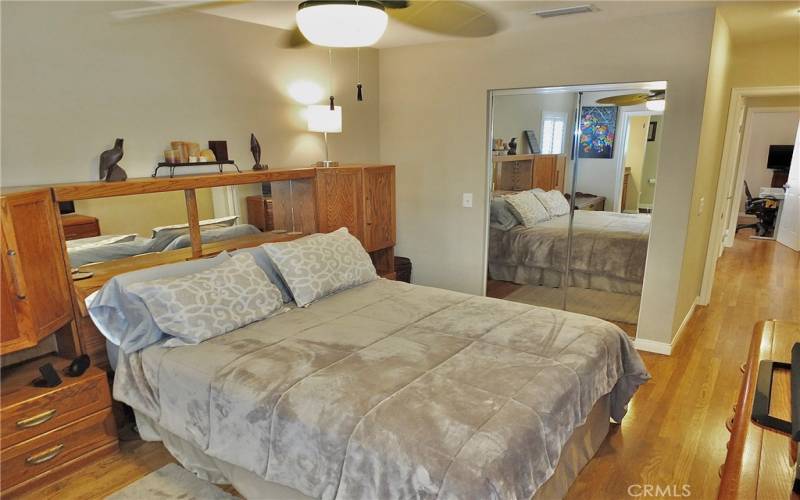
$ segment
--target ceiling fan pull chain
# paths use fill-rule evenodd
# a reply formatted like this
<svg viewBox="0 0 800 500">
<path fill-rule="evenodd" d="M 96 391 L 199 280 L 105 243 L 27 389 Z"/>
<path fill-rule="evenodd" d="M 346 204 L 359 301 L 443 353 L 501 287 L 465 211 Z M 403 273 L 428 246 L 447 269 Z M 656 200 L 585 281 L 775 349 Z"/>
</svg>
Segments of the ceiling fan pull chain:
<svg viewBox="0 0 800 500">
<path fill-rule="evenodd" d="M 357 86 L 356 84 L 357 90 L 357 101 L 363 101 L 362 86 L 360 79 L 360 48 L 357 48 Z"/>
<path fill-rule="evenodd" d="M 330 104 L 330 111 L 334 111 L 335 108 L 334 103 L 334 99 L 332 82 L 333 78 L 333 64 L 332 49 L 330 48 L 328 49 L 329 55 L 329 86 L 330 98 L 329 96 Z"/>
</svg>

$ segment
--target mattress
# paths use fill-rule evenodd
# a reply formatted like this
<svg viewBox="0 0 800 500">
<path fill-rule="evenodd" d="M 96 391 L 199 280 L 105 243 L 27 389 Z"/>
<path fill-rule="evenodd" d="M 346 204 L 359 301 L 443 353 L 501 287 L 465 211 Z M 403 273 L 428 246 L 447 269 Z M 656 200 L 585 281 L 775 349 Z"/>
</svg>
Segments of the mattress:
<svg viewBox="0 0 800 500">
<path fill-rule="evenodd" d="M 607 394 L 610 417 L 620 420 L 637 387 L 650 377 L 627 336 L 615 325 L 587 316 L 381 279 L 332 295 L 305 308 L 296 308 L 194 346 L 167 348 L 155 345 L 131 354 L 120 353 L 114 385 L 114 397 L 132 406 L 138 415 L 216 461 L 241 469 L 263 480 L 292 488 L 312 498 L 530 498 L 552 477 L 568 440 L 587 420 L 597 402 Z"/>
<path fill-rule="evenodd" d="M 640 294 L 644 276 L 651 215 L 579 210 L 574 212 L 572 254 L 570 269 L 570 286 L 599 289 L 613 292 Z M 518 226 L 506 231 L 491 227 L 490 233 L 488 267 L 490 278 L 532 285 L 561 286 L 561 277 L 565 269 L 569 216 L 559 216 L 530 227 Z"/>
</svg>

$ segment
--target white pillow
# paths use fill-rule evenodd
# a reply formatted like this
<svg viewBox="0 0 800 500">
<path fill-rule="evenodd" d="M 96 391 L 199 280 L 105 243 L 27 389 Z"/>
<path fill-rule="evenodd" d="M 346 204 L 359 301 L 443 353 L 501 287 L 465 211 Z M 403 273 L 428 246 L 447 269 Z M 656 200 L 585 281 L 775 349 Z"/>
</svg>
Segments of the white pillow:
<svg viewBox="0 0 800 500">
<path fill-rule="evenodd" d="M 377 279 L 377 274 L 370 258 L 358 239 L 350 235 L 346 228 L 341 228 L 331 233 L 312 235 L 292 241 L 266 244 L 262 246 L 280 272 L 291 292 L 297 305 L 302 307 L 330 294 Z"/>
<path fill-rule="evenodd" d="M 137 235 L 135 234 L 111 235 L 104 235 L 93 237 L 83 238 L 72 240 L 66 240 L 66 246 L 68 251 L 73 251 L 102 246 L 117 243 L 134 241 Z"/>
<path fill-rule="evenodd" d="M 529 191 L 524 191 L 513 195 L 509 195 L 505 197 L 511 211 L 522 224 L 526 227 L 531 227 L 540 222 L 548 220 L 550 216 L 545 208 L 533 192 Z"/>
<path fill-rule="evenodd" d="M 166 347 L 198 343 L 236 329 L 269 316 L 282 308 L 283 304 L 281 293 L 257 264 L 252 254 L 243 253 L 232 257 L 218 266 L 196 273 L 180 277 L 166 278 L 132 284 L 128 288 L 129 292 L 139 297 L 143 300 L 159 328 L 165 333 L 177 337 L 164 343 Z"/>
<path fill-rule="evenodd" d="M 234 225 L 238 219 L 238 215 L 232 215 L 234 216 L 229 216 L 211 219 L 200 220 L 199 223 L 201 230 L 216 228 L 229 227 Z M 176 234 L 188 234 L 188 223 L 184 223 L 180 224 L 177 224 L 152 228 L 152 238 L 155 238 L 160 235 L 173 233 Z"/>
<path fill-rule="evenodd" d="M 535 191 L 534 194 L 545 208 L 551 218 L 568 214 L 570 209 L 569 203 L 561 192 L 554 190 L 546 192 L 540 191 Z"/>
</svg>

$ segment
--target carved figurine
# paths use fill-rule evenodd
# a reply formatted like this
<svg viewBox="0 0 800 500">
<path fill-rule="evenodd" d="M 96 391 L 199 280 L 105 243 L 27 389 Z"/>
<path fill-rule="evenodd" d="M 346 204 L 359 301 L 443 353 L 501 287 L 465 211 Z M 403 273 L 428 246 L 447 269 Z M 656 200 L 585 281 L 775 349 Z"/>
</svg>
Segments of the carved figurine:
<svg viewBox="0 0 800 500">
<path fill-rule="evenodd" d="M 516 137 L 513 137 L 508 144 L 508 150 L 507 154 L 510 155 L 516 155 L 517 145 L 516 141 Z"/>
<path fill-rule="evenodd" d="M 255 163 L 252 168 L 254 170 L 264 170 L 268 168 L 267 164 L 262 165 L 260 161 L 261 159 L 261 148 L 259 143 L 254 134 L 251 133 L 250 144 L 251 144 L 250 149 L 254 159 Z"/>
<path fill-rule="evenodd" d="M 128 178 L 125 170 L 117 163 L 123 158 L 123 138 L 117 138 L 113 148 L 105 151 L 100 155 L 99 162 L 99 169 L 100 179 L 109 182 L 124 181 Z"/>
</svg>

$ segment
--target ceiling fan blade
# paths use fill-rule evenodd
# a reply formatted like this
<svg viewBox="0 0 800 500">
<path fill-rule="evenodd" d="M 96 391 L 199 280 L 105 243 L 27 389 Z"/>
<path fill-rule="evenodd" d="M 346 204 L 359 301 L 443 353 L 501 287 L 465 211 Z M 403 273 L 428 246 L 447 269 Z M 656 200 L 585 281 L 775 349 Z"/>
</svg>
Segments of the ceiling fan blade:
<svg viewBox="0 0 800 500">
<path fill-rule="evenodd" d="M 287 32 L 282 41 L 282 46 L 286 48 L 301 48 L 310 45 L 310 43 L 305 37 L 299 29 L 297 25 L 294 25 L 292 29 Z"/>
<path fill-rule="evenodd" d="M 652 95 L 649 93 L 638 93 L 634 94 L 627 94 L 607 97 L 595 101 L 599 104 L 612 104 L 620 106 L 627 106 L 641 104 L 645 102 Z"/>
<path fill-rule="evenodd" d="M 125 20 L 170 13 L 184 10 L 200 8 L 211 8 L 219 6 L 252 1 L 253 0 L 217 0 L 213 1 L 205 0 L 199 0 L 195 1 L 184 1 L 168 3 L 139 8 L 114 11 L 110 15 L 119 20 Z"/>
<path fill-rule="evenodd" d="M 391 18 L 421 29 L 442 34 L 466 37 L 482 37 L 492 35 L 498 31 L 498 24 L 494 17 L 482 9 L 470 3 L 454 0 L 418 0 L 410 1 L 407 8 L 387 10 L 387 13 Z"/>
<path fill-rule="evenodd" d="M 407 8 L 410 2 L 407 0 L 379 0 L 384 7 L 388 9 L 400 9 Z"/>
</svg>

